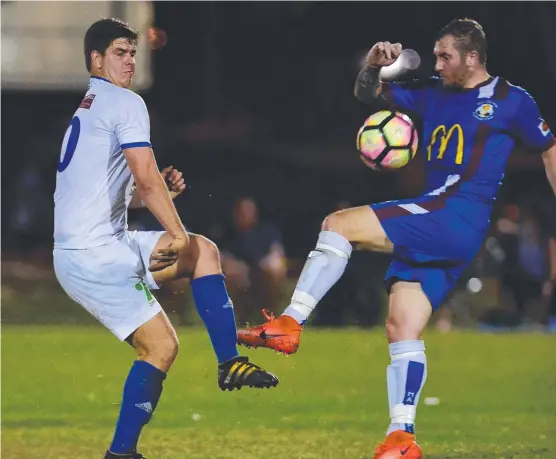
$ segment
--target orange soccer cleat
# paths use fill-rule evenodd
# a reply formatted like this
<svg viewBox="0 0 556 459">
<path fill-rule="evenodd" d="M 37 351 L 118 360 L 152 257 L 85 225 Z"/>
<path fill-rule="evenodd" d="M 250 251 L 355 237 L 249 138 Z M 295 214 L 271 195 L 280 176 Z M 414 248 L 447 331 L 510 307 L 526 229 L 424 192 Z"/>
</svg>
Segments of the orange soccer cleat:
<svg viewBox="0 0 556 459">
<path fill-rule="evenodd" d="M 266 322 L 261 325 L 241 330 L 238 330 L 238 343 L 244 346 L 256 348 L 259 347 L 266 347 L 285 354 L 294 354 L 298 349 L 302 327 L 296 320 L 289 316 L 283 315 L 275 318 L 272 312 L 269 316 L 264 308 L 262 312 L 265 318 Z"/>
<path fill-rule="evenodd" d="M 378 445 L 375 451 L 374 459 L 422 459 L 422 452 L 420 446 L 415 441 L 415 436 L 402 430 L 396 430 L 388 435 L 384 442 Z"/>
</svg>

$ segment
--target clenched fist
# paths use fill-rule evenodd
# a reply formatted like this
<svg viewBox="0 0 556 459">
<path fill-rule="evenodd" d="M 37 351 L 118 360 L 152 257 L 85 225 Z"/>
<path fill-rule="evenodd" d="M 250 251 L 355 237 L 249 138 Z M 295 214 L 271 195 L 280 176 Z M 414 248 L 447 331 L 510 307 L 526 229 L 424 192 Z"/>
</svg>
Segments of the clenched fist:
<svg viewBox="0 0 556 459">
<path fill-rule="evenodd" d="M 366 59 L 367 64 L 373 67 L 379 67 L 388 66 L 394 63 L 399 56 L 401 55 L 402 51 L 402 45 L 399 43 L 392 44 L 387 41 L 383 42 L 379 42 L 374 45 L 369 52 Z"/>
</svg>

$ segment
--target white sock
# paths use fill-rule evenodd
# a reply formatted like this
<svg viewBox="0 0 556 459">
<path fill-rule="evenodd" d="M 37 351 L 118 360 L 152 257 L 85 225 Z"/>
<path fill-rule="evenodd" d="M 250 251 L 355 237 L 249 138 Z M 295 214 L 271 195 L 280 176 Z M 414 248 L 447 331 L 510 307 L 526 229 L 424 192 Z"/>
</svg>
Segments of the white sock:
<svg viewBox="0 0 556 459">
<path fill-rule="evenodd" d="M 416 414 L 416 409 L 421 391 L 425 383 L 427 374 L 426 367 L 426 359 L 424 342 L 420 340 L 409 340 L 389 344 L 391 363 L 387 369 L 387 384 L 391 423 L 387 431 L 387 435 L 396 430 L 403 430 L 410 433 L 414 433 L 414 426 Z"/>
<path fill-rule="evenodd" d="M 299 279 L 290 304 L 285 310 L 283 314 L 293 317 L 300 324 L 304 324 L 318 303 L 343 274 L 346 267 L 352 251 L 352 247 L 348 240 L 339 234 L 331 231 L 322 231 L 319 235 L 315 250 L 310 252 Z"/>
</svg>

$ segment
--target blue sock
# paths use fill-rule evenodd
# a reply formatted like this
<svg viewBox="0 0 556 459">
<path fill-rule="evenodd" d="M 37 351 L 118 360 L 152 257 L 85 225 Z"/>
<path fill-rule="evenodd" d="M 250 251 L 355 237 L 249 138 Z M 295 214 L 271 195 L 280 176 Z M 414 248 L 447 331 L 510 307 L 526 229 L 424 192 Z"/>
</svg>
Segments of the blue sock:
<svg viewBox="0 0 556 459">
<path fill-rule="evenodd" d="M 197 310 L 204 323 L 209 335 L 209 336 L 219 364 L 238 356 L 237 343 L 237 332 L 233 305 L 228 295 L 222 273 L 200 277 L 191 281 L 191 286 L 194 299 Z"/>
<path fill-rule="evenodd" d="M 120 413 L 110 451 L 116 454 L 128 454 L 136 451 L 137 443 L 143 426 L 149 422 L 159 400 L 162 390 L 162 384 L 167 374 L 148 363 L 137 359 L 132 367 L 125 383 Z"/>
</svg>

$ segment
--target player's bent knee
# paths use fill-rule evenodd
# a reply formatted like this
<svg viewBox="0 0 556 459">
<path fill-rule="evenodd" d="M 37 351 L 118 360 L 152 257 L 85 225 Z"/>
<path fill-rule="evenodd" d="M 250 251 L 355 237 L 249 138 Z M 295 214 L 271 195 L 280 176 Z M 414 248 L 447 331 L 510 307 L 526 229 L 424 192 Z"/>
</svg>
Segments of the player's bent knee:
<svg viewBox="0 0 556 459">
<path fill-rule="evenodd" d="M 321 231 L 330 231 L 335 232 L 347 238 L 348 234 L 343 234 L 347 232 L 347 224 L 346 220 L 345 215 L 342 211 L 338 211 L 328 215 L 323 221 L 321 227 Z"/>
<path fill-rule="evenodd" d="M 179 342 L 177 337 L 172 337 L 168 339 L 163 344 L 163 348 L 162 355 L 163 359 L 169 362 L 173 362 L 177 356 L 179 351 Z"/>
<path fill-rule="evenodd" d="M 198 235 L 196 237 L 200 255 L 204 257 L 202 258 L 219 259 L 220 257 L 219 250 L 216 244 L 212 241 L 204 236 Z"/>
<path fill-rule="evenodd" d="M 190 233 L 189 236 L 190 242 L 187 248 L 181 252 L 177 263 L 164 270 L 153 273 L 154 279 L 160 284 L 173 280 L 181 278 L 194 278 L 209 274 L 212 274 L 221 272 L 220 263 L 220 255 L 216 244 L 204 236 Z"/>
<path fill-rule="evenodd" d="M 222 272 L 220 261 L 220 256 L 218 248 L 214 242 L 204 236 L 198 235 L 192 235 L 196 249 L 196 256 L 194 260 L 191 260 L 194 278 L 202 277 L 208 275 L 217 274 Z"/>
<path fill-rule="evenodd" d="M 177 337 L 173 336 L 168 336 L 163 338 L 159 338 L 155 343 L 147 349 L 147 353 L 145 359 L 164 371 L 167 371 L 174 361 L 178 354 L 179 350 L 179 343 Z"/>
<path fill-rule="evenodd" d="M 159 314 L 138 329 L 133 336 L 133 345 L 138 353 L 138 358 L 151 364 L 162 371 L 168 371 L 179 351 L 179 342 L 175 331 L 164 314 Z"/>
<path fill-rule="evenodd" d="M 197 263 L 197 261 L 202 260 L 219 259 L 220 256 L 218 248 L 214 242 L 204 236 L 197 234 L 189 234 L 190 242 L 188 249 L 182 252 L 182 262 L 193 263 Z"/>
<path fill-rule="evenodd" d="M 421 327 L 412 324 L 410 320 L 401 320 L 390 315 L 386 318 L 386 333 L 389 343 L 410 340 L 419 340 L 422 332 Z"/>
<path fill-rule="evenodd" d="M 393 244 L 388 238 L 379 220 L 372 209 L 368 205 L 350 209 L 337 211 L 327 216 L 323 222 L 321 227 L 322 231 L 331 231 L 339 234 L 353 244 L 355 249 L 364 250 L 371 250 L 385 252 L 391 252 L 393 249 Z"/>
</svg>

